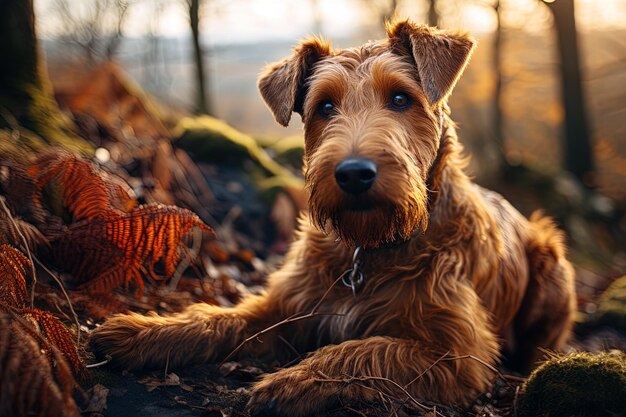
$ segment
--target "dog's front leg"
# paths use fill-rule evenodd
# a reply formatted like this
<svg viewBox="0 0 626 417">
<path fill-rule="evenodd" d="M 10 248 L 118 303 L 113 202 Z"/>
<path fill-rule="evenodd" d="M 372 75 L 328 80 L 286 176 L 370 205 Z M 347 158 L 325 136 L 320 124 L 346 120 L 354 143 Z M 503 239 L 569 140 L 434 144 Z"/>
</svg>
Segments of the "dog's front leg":
<svg viewBox="0 0 626 417">
<path fill-rule="evenodd" d="M 169 316 L 159 316 L 154 313 L 146 316 L 134 313 L 114 316 L 92 332 L 89 343 L 92 350 L 99 357 L 110 355 L 114 364 L 130 369 L 167 366 L 174 367 L 220 360 L 227 355 L 249 336 L 275 320 L 275 304 L 265 295 L 248 297 L 234 308 L 222 308 L 202 303 L 191 305 L 182 312 Z"/>
<path fill-rule="evenodd" d="M 320 415 L 341 403 L 355 404 L 378 401 L 382 398 L 398 402 L 407 402 L 419 399 L 464 406 L 489 384 L 495 359 L 485 354 L 490 348 L 479 354 L 480 346 L 469 347 L 472 357 L 461 356 L 459 352 L 439 352 L 427 343 L 387 337 L 371 337 L 363 340 L 353 340 L 321 348 L 297 365 L 266 376 L 254 386 L 248 407 L 252 416 L 283 416 L 298 417 Z"/>
</svg>

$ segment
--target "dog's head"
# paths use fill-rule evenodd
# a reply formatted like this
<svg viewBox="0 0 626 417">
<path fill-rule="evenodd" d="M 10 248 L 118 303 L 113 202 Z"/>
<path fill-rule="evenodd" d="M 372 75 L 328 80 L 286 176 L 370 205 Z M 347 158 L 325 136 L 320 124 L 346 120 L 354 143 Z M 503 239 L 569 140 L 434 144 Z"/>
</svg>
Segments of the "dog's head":
<svg viewBox="0 0 626 417">
<path fill-rule="evenodd" d="M 444 32 L 404 21 L 387 26 L 388 38 L 352 49 L 333 51 L 329 43 L 317 38 L 306 40 L 296 47 L 292 56 L 268 67 L 259 79 L 259 88 L 264 99 L 279 123 L 286 127 L 294 111 L 301 115 L 305 126 L 304 172 L 308 191 L 311 217 L 324 231 L 331 227 L 348 246 L 376 247 L 383 243 L 407 238 L 428 225 L 427 178 L 439 151 L 443 106 L 469 59 L 475 42 L 467 35 Z"/>
</svg>

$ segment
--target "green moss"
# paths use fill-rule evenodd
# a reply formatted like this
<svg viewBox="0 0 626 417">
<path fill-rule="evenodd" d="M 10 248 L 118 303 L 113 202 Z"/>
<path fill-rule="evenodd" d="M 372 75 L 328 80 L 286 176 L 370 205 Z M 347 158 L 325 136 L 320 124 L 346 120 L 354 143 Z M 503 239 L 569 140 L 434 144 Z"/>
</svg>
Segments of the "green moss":
<svg viewBox="0 0 626 417">
<path fill-rule="evenodd" d="M 90 156 L 93 152 L 93 146 L 76 134 L 74 124 L 65 114 L 61 112 L 51 92 L 45 87 L 41 87 L 31 84 L 22 88 L 31 99 L 26 104 L 25 112 L 20 119 L 20 124 L 24 127 L 39 135 L 47 145 L 60 146 L 74 150 Z"/>
<path fill-rule="evenodd" d="M 228 164 L 242 166 L 249 162 L 260 168 L 267 174 L 275 176 L 290 175 L 288 171 L 271 158 L 257 143 L 254 138 L 238 131 L 221 120 L 208 116 L 186 117 L 181 120 L 175 130 L 176 145 L 193 153 L 195 157 L 203 161 L 216 164 Z"/>
<path fill-rule="evenodd" d="M 302 190 L 304 187 L 304 181 L 300 178 L 290 175 L 288 176 L 277 176 L 261 180 L 256 182 L 256 185 L 260 192 L 262 199 L 267 202 L 272 202 L 278 193 L 278 192 L 291 189 L 296 190 Z"/>
<path fill-rule="evenodd" d="M 626 354 L 612 353 L 591 354 L 587 353 L 576 353 L 553 359 L 543 364 L 532 373 L 523 387 L 518 407 L 518 413 L 519 417 L 588 416 L 607 416 L 623 415 L 626 411 Z"/>
<path fill-rule="evenodd" d="M 16 147 L 28 152 L 36 152 L 50 145 L 64 147 L 88 155 L 93 154 L 93 146 L 87 141 L 81 138 L 75 133 L 73 123 L 65 114 L 60 111 L 49 87 L 44 83 L 33 81 L 13 86 L 15 91 L 3 91 L 0 95 L 0 107 L 3 111 L 0 115 L 0 127 L 11 131 L 11 141 Z"/>
<path fill-rule="evenodd" d="M 304 138 L 300 135 L 295 135 L 293 136 L 289 136 L 279 140 L 272 144 L 269 148 L 273 150 L 276 155 L 276 159 L 278 162 L 291 167 L 299 171 L 302 169 L 304 152 Z"/>
<path fill-rule="evenodd" d="M 271 135 L 261 134 L 259 135 L 255 135 L 254 138 L 258 145 L 265 149 L 270 148 L 275 144 L 281 140 L 282 140 L 282 136 Z"/>
<path fill-rule="evenodd" d="M 69 149 L 77 151 L 87 156 L 91 156 L 94 150 L 89 143 L 81 139 L 76 137 L 60 135 L 54 140 L 46 140 L 41 136 L 23 126 L 15 126 L 11 128 L 0 128 L 0 159 L 6 159 L 22 161 L 26 160 L 40 151 L 48 148 L 52 145 L 60 146 Z"/>
</svg>

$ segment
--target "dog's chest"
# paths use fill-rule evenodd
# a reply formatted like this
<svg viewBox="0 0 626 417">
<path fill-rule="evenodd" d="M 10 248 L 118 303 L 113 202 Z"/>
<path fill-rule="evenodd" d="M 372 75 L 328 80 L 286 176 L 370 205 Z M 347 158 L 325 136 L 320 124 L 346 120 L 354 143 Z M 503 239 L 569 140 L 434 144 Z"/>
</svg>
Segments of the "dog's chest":
<svg viewBox="0 0 626 417">
<path fill-rule="evenodd" d="M 327 343 L 338 343 L 346 340 L 357 339 L 377 335 L 400 336 L 395 329 L 402 327 L 401 311 L 404 303 L 398 297 L 402 292 L 399 288 L 395 291 L 389 289 L 387 284 L 373 290 L 377 276 L 369 276 L 370 282 L 367 282 L 353 294 L 352 289 L 342 285 L 334 291 L 320 307 L 319 311 L 324 313 L 319 323 L 318 334 L 325 339 Z M 396 325 L 389 326 L 392 321 Z"/>
</svg>

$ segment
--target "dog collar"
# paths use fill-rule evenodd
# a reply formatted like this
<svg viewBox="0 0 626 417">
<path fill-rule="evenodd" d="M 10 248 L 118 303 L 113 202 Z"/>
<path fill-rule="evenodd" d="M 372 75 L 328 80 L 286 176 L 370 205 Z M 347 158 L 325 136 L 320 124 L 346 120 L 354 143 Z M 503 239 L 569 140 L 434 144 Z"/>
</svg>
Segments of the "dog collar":
<svg viewBox="0 0 626 417">
<path fill-rule="evenodd" d="M 340 277 L 344 285 L 352 289 L 355 298 L 357 292 L 364 282 L 365 277 L 360 267 L 361 265 L 361 258 L 363 253 L 363 249 L 361 246 L 357 246 L 353 254 L 352 261 L 352 267 L 344 271 Z"/>
<path fill-rule="evenodd" d="M 356 294 L 365 281 L 365 275 L 362 268 L 363 260 L 363 256 L 365 251 L 362 246 L 357 245 L 353 253 L 351 267 L 346 270 L 339 276 L 338 280 L 340 279 L 345 286 L 351 288 L 354 296 L 356 297 Z M 395 248 L 412 240 L 421 233 L 419 232 L 414 232 L 413 235 L 406 239 L 399 240 L 385 244 L 374 249 L 385 248 Z"/>
</svg>

